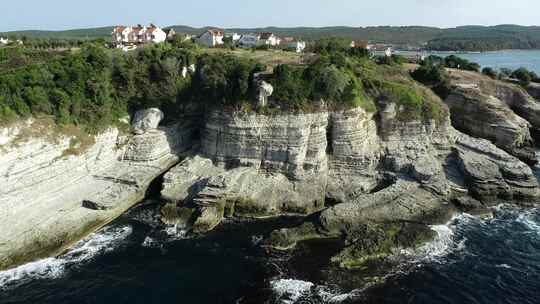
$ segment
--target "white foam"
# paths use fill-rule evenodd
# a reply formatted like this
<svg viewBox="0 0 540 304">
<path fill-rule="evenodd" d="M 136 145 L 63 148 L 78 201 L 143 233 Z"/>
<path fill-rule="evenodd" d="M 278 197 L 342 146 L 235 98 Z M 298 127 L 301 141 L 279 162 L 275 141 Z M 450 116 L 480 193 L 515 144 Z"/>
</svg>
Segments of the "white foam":
<svg viewBox="0 0 540 304">
<path fill-rule="evenodd" d="M 277 280 L 274 280 L 269 283 L 276 296 L 279 302 L 285 304 L 290 304 L 294 303 L 299 300 L 303 296 L 305 296 L 309 294 L 314 285 L 312 282 L 290 279 L 281 279 Z"/>
<path fill-rule="evenodd" d="M 49 258 L 29 263 L 15 268 L 0 272 L 0 289 L 15 287 L 34 279 L 54 279 L 62 277 L 70 265 L 80 264 L 89 261 L 99 254 L 113 250 L 118 246 L 118 244 L 132 233 L 132 229 L 129 225 L 122 227 L 109 227 L 104 229 L 97 233 L 95 233 L 77 243 L 69 252 L 56 258 Z"/>
<path fill-rule="evenodd" d="M 188 230 L 187 230 L 177 224 L 173 226 L 169 226 L 164 229 L 164 231 L 171 240 L 178 240 L 185 239 L 189 238 L 188 234 Z"/>
<path fill-rule="evenodd" d="M 263 241 L 264 237 L 263 235 L 255 235 L 251 236 L 251 243 L 255 246 L 259 244 Z"/>
<path fill-rule="evenodd" d="M 147 236 L 141 245 L 142 246 L 148 248 L 153 248 L 160 247 L 159 243 L 153 238 L 148 236 Z"/>
<path fill-rule="evenodd" d="M 456 229 L 456 225 L 460 225 L 472 221 L 478 221 L 478 219 L 471 215 L 465 213 L 453 217 L 449 222 L 443 225 L 433 225 L 429 227 L 438 234 L 435 239 L 427 243 L 416 250 L 412 251 L 402 251 L 403 254 L 408 255 L 412 255 L 416 257 L 412 262 L 414 263 L 426 261 L 436 262 L 439 261 L 450 253 L 464 250 L 467 238 L 463 238 L 458 242 L 455 235 Z"/>
<path fill-rule="evenodd" d="M 532 219 L 533 215 L 530 211 L 525 213 L 521 214 L 517 217 L 516 221 L 524 225 L 530 230 L 535 232 L 540 233 L 540 224 L 536 222 Z"/>
</svg>

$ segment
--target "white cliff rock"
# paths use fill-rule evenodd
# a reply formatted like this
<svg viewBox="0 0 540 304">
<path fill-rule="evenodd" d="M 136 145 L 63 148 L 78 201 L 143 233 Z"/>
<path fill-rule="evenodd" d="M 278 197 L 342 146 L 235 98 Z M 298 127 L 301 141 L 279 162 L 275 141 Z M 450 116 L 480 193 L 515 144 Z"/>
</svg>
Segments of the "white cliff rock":
<svg viewBox="0 0 540 304">
<path fill-rule="evenodd" d="M 273 94 L 274 89 L 272 85 L 264 81 L 261 81 L 258 85 L 258 99 L 257 106 L 259 107 L 263 107 L 267 106 L 268 102 L 268 98 Z"/>
<path fill-rule="evenodd" d="M 141 110 L 136 112 L 133 121 L 132 126 L 134 130 L 135 134 L 143 134 L 150 130 L 156 129 L 161 121 L 163 120 L 164 116 L 163 112 L 156 108 L 148 108 L 150 109 Z"/>
<path fill-rule="evenodd" d="M 94 138 L 94 143 L 76 153 L 65 153 L 72 150 L 72 137 L 55 134 L 54 140 L 44 134 L 35 134 L 27 138 L 11 138 L 10 143 L 0 146 L 0 181 L 3 185 L 0 190 L 0 263 L 0 269 L 59 253 L 86 235 L 105 225 L 143 198 L 146 190 L 151 181 L 177 162 L 179 153 L 191 148 L 191 133 L 193 129 L 186 126 L 175 125 L 171 128 L 134 136 L 121 135 L 117 129 L 110 129 Z M 33 128 L 31 126 L 21 126 L 21 134 L 25 134 L 25 128 Z M 136 159 L 128 156 L 139 155 Z M 170 142 L 167 138 L 175 139 Z"/>
</svg>

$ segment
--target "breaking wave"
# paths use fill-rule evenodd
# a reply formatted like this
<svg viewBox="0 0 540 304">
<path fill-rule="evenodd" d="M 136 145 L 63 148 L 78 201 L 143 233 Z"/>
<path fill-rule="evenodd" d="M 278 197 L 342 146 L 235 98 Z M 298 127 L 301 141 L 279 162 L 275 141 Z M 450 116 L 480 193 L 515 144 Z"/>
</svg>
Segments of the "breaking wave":
<svg viewBox="0 0 540 304">
<path fill-rule="evenodd" d="M 4 289 L 13 288 L 35 279 L 52 279 L 61 278 L 71 266 L 89 262 L 97 256 L 103 253 L 109 252 L 117 248 L 132 232 L 132 226 L 125 226 L 121 227 L 108 227 L 78 242 L 70 251 L 65 254 L 55 258 L 48 258 L 22 265 L 15 268 L 0 272 L 0 290 Z"/>
<path fill-rule="evenodd" d="M 355 292 L 347 293 L 342 293 L 338 290 L 334 290 L 327 286 L 320 286 L 308 281 L 292 279 L 278 279 L 270 282 L 270 286 L 273 293 L 273 303 L 285 304 L 306 303 L 314 304 L 315 303 L 341 303 L 351 298 Z"/>
</svg>

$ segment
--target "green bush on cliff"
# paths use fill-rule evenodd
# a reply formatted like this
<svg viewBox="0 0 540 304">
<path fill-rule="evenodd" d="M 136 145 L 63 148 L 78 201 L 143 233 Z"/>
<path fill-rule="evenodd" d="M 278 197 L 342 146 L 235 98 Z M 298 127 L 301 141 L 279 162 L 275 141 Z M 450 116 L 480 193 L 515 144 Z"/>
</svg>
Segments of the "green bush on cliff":
<svg viewBox="0 0 540 304">
<path fill-rule="evenodd" d="M 526 86 L 530 84 L 530 82 L 540 82 L 540 79 L 536 73 L 532 71 L 530 71 L 523 67 L 517 69 L 511 73 L 510 77 L 517 79 L 520 83 L 521 85 Z"/>
<path fill-rule="evenodd" d="M 148 46 L 129 53 L 107 49 L 97 45 L 89 44 L 76 51 L 53 56 L 49 60 L 20 65 L 16 68 L 7 68 L 0 76 L 0 120 L 7 121 L 21 117 L 46 115 L 54 118 L 57 124 L 64 125 L 73 124 L 83 126 L 90 131 L 97 131 L 110 125 L 120 118 L 141 108 L 159 107 L 166 113 L 166 117 L 174 117 L 185 109 L 224 108 L 233 110 L 254 109 L 257 90 L 253 77 L 254 73 L 265 71 L 266 67 L 252 60 L 223 51 L 217 52 L 206 52 L 192 45 L 161 44 Z M 376 101 L 384 97 L 394 100 L 404 110 L 401 119 L 434 117 L 439 115 L 437 101 L 421 92 L 408 73 L 398 65 L 378 65 L 363 52 L 353 51 L 343 42 L 327 41 L 319 45 L 320 53 L 315 61 L 306 65 L 278 65 L 273 70 L 273 74 L 262 75 L 274 88 L 269 111 L 313 111 L 325 104 L 329 109 L 345 109 L 359 106 L 370 112 L 377 111 Z M 9 51 L 15 53 L 14 57 L 0 52 L 0 59 L 4 58 L 29 57 L 27 49 Z M 186 72 L 186 68 L 193 64 L 196 68 L 195 72 Z"/>
<path fill-rule="evenodd" d="M 443 99 L 447 97 L 450 92 L 451 85 L 450 82 L 450 77 L 444 68 L 439 65 L 425 64 L 413 71 L 411 73 L 412 78 L 421 83 L 433 89 L 433 91 Z"/>
</svg>

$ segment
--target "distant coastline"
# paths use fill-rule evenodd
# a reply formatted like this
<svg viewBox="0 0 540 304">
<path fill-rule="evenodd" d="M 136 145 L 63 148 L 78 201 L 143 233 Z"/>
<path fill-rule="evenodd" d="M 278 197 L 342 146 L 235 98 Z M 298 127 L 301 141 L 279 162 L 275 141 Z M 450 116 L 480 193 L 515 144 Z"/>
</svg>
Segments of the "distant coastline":
<svg viewBox="0 0 540 304">
<path fill-rule="evenodd" d="M 339 37 L 354 40 L 363 40 L 372 43 L 391 44 L 397 49 L 426 49 L 447 52 L 482 52 L 508 50 L 540 50 L 540 27 L 536 26 L 504 25 L 494 26 L 462 26 L 454 28 L 443 28 L 420 26 L 405 26 L 401 27 L 387 26 L 357 27 L 340 26 L 320 27 L 270 27 L 248 28 L 225 28 L 226 32 L 235 32 L 240 34 L 258 32 L 271 32 L 279 36 L 288 37 L 297 37 L 307 41 L 315 40 L 325 37 Z M 5 36 L 24 36 L 30 38 L 55 39 L 96 39 L 100 38 L 109 39 L 114 26 L 56 31 L 38 30 L 13 31 L 0 33 L 0 37 Z M 213 27 L 194 27 L 182 25 L 173 25 L 164 28 L 173 29 L 178 33 L 193 35 L 198 35 Z"/>
</svg>

